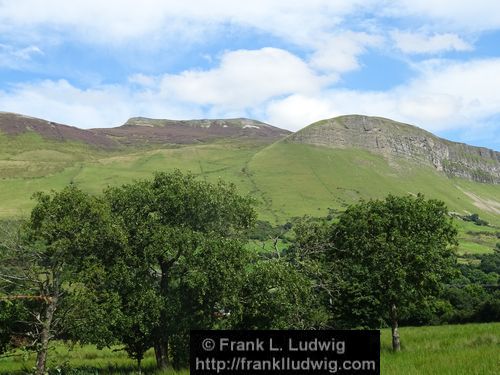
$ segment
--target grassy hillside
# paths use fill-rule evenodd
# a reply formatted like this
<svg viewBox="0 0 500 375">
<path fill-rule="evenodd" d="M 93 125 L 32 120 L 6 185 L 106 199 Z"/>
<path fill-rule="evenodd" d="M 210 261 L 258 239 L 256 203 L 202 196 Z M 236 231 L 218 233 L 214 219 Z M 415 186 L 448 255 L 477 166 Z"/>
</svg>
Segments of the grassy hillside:
<svg viewBox="0 0 500 375">
<path fill-rule="evenodd" d="M 216 143 L 156 149 L 146 148 L 129 148 L 125 151 L 109 151 L 95 150 L 83 145 L 62 144 L 55 147 L 45 144 L 37 149 L 39 143 L 33 142 L 30 154 L 24 151 L 14 152 L 0 162 L 0 217 L 25 216 L 34 205 L 30 198 L 34 192 L 41 190 L 59 189 L 72 182 L 92 193 L 97 193 L 107 186 L 129 182 L 137 179 L 150 177 L 154 171 L 171 170 L 175 168 L 201 175 L 208 179 L 215 180 L 220 177 L 235 183 L 245 192 L 250 192 L 251 186 L 242 169 L 251 157 L 266 145 L 258 142 L 248 141 L 249 142 Z M 21 162 L 16 159 L 21 157 L 25 158 Z M 39 157 L 43 154 L 45 159 Z"/>
<path fill-rule="evenodd" d="M 497 374 L 500 367 L 500 323 L 476 324 L 439 326 L 433 327 L 401 328 L 402 346 L 402 352 L 395 354 L 391 351 L 390 330 L 386 329 L 382 330 L 381 343 L 381 374 L 388 375 L 436 375 L 492 375 Z M 115 348 L 99 350 L 93 346 L 87 345 L 82 347 L 76 346 L 72 351 L 59 342 L 52 350 L 50 368 L 72 367 L 80 375 L 95 374 L 129 374 L 135 371 L 135 362 L 127 358 L 123 351 L 114 351 Z M 29 370 L 34 362 L 34 357 L 20 355 L 13 357 L 0 359 L 0 375 L 8 375 L 21 374 L 23 370 Z M 188 374 L 188 370 L 178 373 L 167 371 L 162 373 L 154 372 L 154 355 L 153 351 L 147 351 L 143 364 L 147 373 L 155 373 L 159 375 Z"/>
<path fill-rule="evenodd" d="M 260 218 L 274 222 L 284 222 L 293 216 L 312 215 L 325 215 L 329 208 L 339 210 L 361 198 L 381 198 L 390 192 L 396 194 L 423 193 L 427 196 L 445 201 L 451 210 L 461 215 L 478 213 L 481 218 L 491 223 L 493 227 L 479 226 L 457 220 L 460 231 L 460 252 L 474 253 L 491 251 L 500 240 L 496 237 L 500 229 L 500 185 L 473 182 L 459 178 L 449 178 L 424 163 L 413 162 L 406 158 L 386 158 L 382 155 L 358 148 L 334 148 L 281 141 L 274 143 L 274 139 L 237 139 L 178 145 L 148 145 L 111 148 L 100 148 L 95 145 L 76 141 L 61 141 L 44 138 L 33 131 L 16 135 L 0 134 L 0 218 L 27 216 L 34 203 L 30 198 L 34 192 L 62 188 L 71 182 L 92 193 L 97 193 L 107 186 L 149 177 L 155 171 L 178 169 L 192 172 L 212 181 L 221 178 L 235 183 L 242 193 L 250 193 L 257 198 Z"/>
<path fill-rule="evenodd" d="M 266 191 L 269 203 L 269 215 L 272 211 L 279 212 L 282 216 L 299 215 L 305 212 L 313 214 L 318 211 L 324 211 L 326 207 L 341 208 L 354 200 L 361 198 L 375 198 L 382 197 L 388 193 L 401 194 L 414 194 L 421 192 L 428 196 L 445 201 L 451 210 L 463 214 L 474 212 L 481 212 L 481 216 L 493 223 L 500 224 L 500 185 L 480 184 L 456 178 L 451 179 L 423 165 L 414 164 L 404 160 L 392 161 L 392 166 L 381 156 L 359 149 L 332 149 L 316 146 L 278 142 L 255 155 L 249 164 L 253 179 L 262 191 Z"/>
<path fill-rule="evenodd" d="M 249 175 L 263 198 L 262 216 L 268 219 L 277 219 L 306 214 L 317 215 L 325 215 L 328 208 L 341 210 L 348 204 L 358 199 L 381 198 L 389 193 L 398 194 L 412 194 L 423 193 L 428 197 L 436 198 L 444 201 L 451 210 L 463 215 L 475 212 L 496 227 L 500 226 L 500 213 L 498 209 L 500 202 L 500 185 L 481 184 L 459 179 L 451 179 L 424 165 L 413 164 L 405 160 L 394 161 L 390 165 L 382 156 L 358 149 L 333 149 L 316 146 L 278 142 L 256 154 L 248 164 Z M 461 252 L 480 252 L 493 249 L 498 240 L 496 234 L 500 229 L 492 227 L 480 227 L 471 223 L 456 221 L 461 232 Z"/>
</svg>

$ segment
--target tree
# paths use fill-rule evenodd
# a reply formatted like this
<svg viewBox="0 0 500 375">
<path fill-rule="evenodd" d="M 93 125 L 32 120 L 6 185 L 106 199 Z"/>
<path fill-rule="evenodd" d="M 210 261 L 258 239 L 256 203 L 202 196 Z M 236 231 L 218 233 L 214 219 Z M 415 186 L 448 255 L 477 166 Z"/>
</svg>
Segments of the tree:
<svg viewBox="0 0 500 375">
<path fill-rule="evenodd" d="M 310 279 L 284 257 L 267 259 L 257 259 L 247 272 L 245 284 L 241 292 L 243 300 L 243 313 L 239 328 L 248 329 L 316 329 L 326 326 L 327 313 L 321 304 L 318 295 L 318 291 L 313 280 Z"/>
<path fill-rule="evenodd" d="M 130 255 L 126 264 L 141 265 L 129 271 L 136 273 L 138 268 L 143 271 L 141 276 L 151 292 L 161 303 L 157 324 L 152 326 L 147 339 L 154 348 L 158 367 L 166 368 L 170 343 L 181 344 L 191 328 L 209 328 L 215 324 L 221 324 L 220 314 L 228 320 L 230 316 L 238 316 L 237 290 L 243 279 L 245 256 L 243 234 L 254 223 L 255 217 L 251 199 L 237 194 L 235 186 L 221 181 L 215 184 L 196 179 L 192 174 L 182 174 L 179 170 L 171 173 L 157 173 L 152 180 L 146 180 L 109 189 L 104 193 L 113 213 L 123 219 Z"/>
<path fill-rule="evenodd" d="M 400 351 L 400 340 L 398 330 L 398 318 L 411 306 L 426 302 L 429 298 L 438 294 L 442 280 L 452 275 L 455 259 L 452 246 L 456 244 L 456 231 L 448 214 L 445 204 L 436 200 L 425 200 L 422 195 L 401 197 L 389 195 L 384 201 L 374 200 L 350 206 L 340 217 L 339 223 L 335 226 L 332 234 L 333 246 L 330 258 L 337 263 L 342 279 L 343 294 L 354 303 L 366 303 L 373 312 L 379 312 L 380 316 L 388 316 L 391 325 L 393 350 Z"/>
<path fill-rule="evenodd" d="M 21 304 L 29 320 L 21 322 L 24 330 L 18 333 L 30 341 L 30 345 L 36 352 L 36 375 L 46 374 L 46 361 L 50 340 L 65 331 L 68 316 L 73 311 L 78 310 L 81 301 L 78 297 L 81 275 L 85 275 L 88 265 L 108 261 L 114 257 L 113 253 L 122 251 L 124 242 L 119 227 L 111 217 L 109 208 L 103 200 L 87 195 L 74 186 L 69 186 L 60 192 L 51 194 L 39 193 L 35 195 L 37 202 L 29 218 L 14 235 L 4 237 L 1 255 L 1 268 L 0 289 L 4 294 L 3 299 Z"/>
<path fill-rule="evenodd" d="M 425 200 L 423 195 L 400 197 L 390 195 L 384 200 L 363 201 L 348 207 L 346 211 L 340 215 L 338 222 L 318 224 L 307 226 L 297 237 L 298 246 L 302 253 L 313 252 L 314 258 L 320 259 L 323 265 L 317 273 L 321 275 L 334 302 L 330 307 L 335 325 L 343 327 L 377 327 L 381 321 L 388 321 L 392 330 L 392 344 L 395 351 L 401 350 L 398 329 L 399 318 L 417 306 L 426 304 L 438 293 L 444 280 L 453 273 L 455 258 L 453 250 L 457 233 L 448 214 L 444 203 L 436 200 Z M 309 228 L 314 229 L 319 236 L 311 236 Z"/>
</svg>

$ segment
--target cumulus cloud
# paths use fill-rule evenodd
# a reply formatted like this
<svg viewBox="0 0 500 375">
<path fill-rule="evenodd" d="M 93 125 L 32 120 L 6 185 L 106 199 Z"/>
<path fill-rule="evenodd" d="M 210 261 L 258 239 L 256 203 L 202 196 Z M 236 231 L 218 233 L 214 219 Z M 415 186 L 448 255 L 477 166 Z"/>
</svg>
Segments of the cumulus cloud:
<svg viewBox="0 0 500 375">
<path fill-rule="evenodd" d="M 133 38 L 160 33 L 182 37 L 190 34 L 202 36 L 205 31 L 217 24 L 226 24 L 230 23 L 259 29 L 297 42 L 304 43 L 312 41 L 319 31 L 341 22 L 342 17 L 353 12 L 361 6 L 366 7 L 375 2 L 371 0 L 344 1 L 340 0 L 310 0 L 306 2 L 283 0 L 257 0 L 245 2 L 237 2 L 229 0 L 184 1 L 170 0 L 142 0 L 140 3 L 134 0 L 74 0 L 70 2 L 63 0 L 46 0 L 42 2 L 35 0 L 18 0 L 0 3 L 0 29 L 23 26 L 29 28 L 45 26 L 59 28 L 63 27 L 83 38 L 98 41 L 114 41 L 121 42 Z"/>
<path fill-rule="evenodd" d="M 28 0 L 0 1 L 0 67 L 21 69 L 42 53 L 60 52 L 53 44 L 102 48 L 110 46 L 127 58 L 140 50 L 143 62 L 159 48 L 163 51 L 185 45 L 193 49 L 227 32 L 264 36 L 269 44 L 256 43 L 259 49 L 211 50 L 208 63 L 211 68 L 191 68 L 175 73 L 164 70 L 141 69 L 138 61 L 137 74 L 130 74 L 130 64 L 123 62 L 126 77 L 116 78 L 116 84 L 103 85 L 107 77 L 98 78 L 84 89 L 65 79 L 11 83 L 0 90 L 0 108 L 85 127 L 116 125 L 135 115 L 170 118 L 245 116 L 253 117 L 294 130 L 320 119 L 348 113 L 360 113 L 390 117 L 422 126 L 432 131 L 445 131 L 456 128 L 472 131 L 473 127 L 500 113 L 499 79 L 500 63 L 498 59 L 471 60 L 467 62 L 438 60 L 420 62 L 422 55 L 474 49 L 470 43 L 482 31 L 500 28 L 500 2 L 492 0 L 478 0 L 472 3 L 451 1 L 319 0 L 300 1 L 280 0 L 258 0 L 247 2 L 224 0 L 191 1 L 161 0 L 118 0 L 98 1 Z M 405 63 L 411 64 L 413 77 L 395 87 L 381 91 L 355 90 L 342 89 L 342 75 L 363 67 L 363 56 L 374 49 L 385 58 L 395 51 L 389 45 L 391 41 L 405 54 Z M 396 24 L 410 25 L 404 30 L 393 30 Z M 273 45 L 279 48 L 259 48 L 264 45 Z M 183 65 L 175 61 L 176 70 Z"/>
<path fill-rule="evenodd" d="M 456 62 L 444 61 L 423 66 L 421 77 L 406 85 L 406 89 L 410 92 L 447 102 L 447 111 L 443 114 L 443 110 L 436 110 L 436 120 L 440 121 L 442 117 L 447 117 L 453 122 L 464 126 L 473 121 L 490 117 L 498 113 L 500 106 L 500 92 L 498 88 L 500 84 L 500 77 L 498 73 L 500 66 L 500 58 L 480 59 L 464 62 Z M 418 116 L 414 112 L 411 116 Z M 434 106 L 438 108 L 443 106 Z"/>
<path fill-rule="evenodd" d="M 391 118 L 417 125 L 431 131 L 440 132 L 455 129 L 473 131 L 474 127 L 482 127 L 491 117 L 498 116 L 500 105 L 500 92 L 497 88 L 500 84 L 500 77 L 497 73 L 500 69 L 500 59 L 486 59 L 460 63 L 441 62 L 423 63 L 418 77 L 407 83 L 386 91 L 362 91 L 338 89 L 328 89 L 315 96 L 291 96 L 284 99 L 271 102 L 268 108 L 269 121 L 276 125 L 296 129 L 307 124 L 301 121 L 308 120 L 308 123 L 327 117 L 343 114 L 357 113 Z M 318 113 L 317 117 L 313 119 L 313 113 Z"/>
<path fill-rule="evenodd" d="M 322 71 L 337 73 L 342 73 L 354 70 L 359 68 L 359 64 L 358 57 L 365 52 L 368 48 L 382 45 L 382 37 L 377 35 L 371 35 L 364 32 L 353 32 L 349 31 L 338 35 L 329 36 L 316 45 L 316 50 L 311 57 L 310 62 L 313 67 Z"/>
<path fill-rule="evenodd" d="M 205 105 L 216 105 L 226 108 L 239 109 L 257 106 L 273 97 L 296 93 L 313 94 L 317 92 L 325 85 L 332 82 L 328 78 L 317 75 L 305 62 L 296 56 L 284 50 L 273 48 L 265 48 L 258 50 L 240 50 L 228 52 L 222 56 L 219 66 L 213 69 L 204 71 L 194 70 L 185 71 L 176 75 L 166 75 L 163 79 L 161 84 L 163 92 L 184 101 Z"/>
<path fill-rule="evenodd" d="M 377 38 L 362 32 L 338 32 L 348 16 L 360 10 L 366 11 L 376 4 L 377 0 L 311 0 L 307 1 L 271 0 L 258 0 L 246 2 L 237 2 L 229 0 L 186 1 L 166 0 L 144 0 L 139 3 L 134 0 L 75 0 L 70 2 L 61 0 L 17 0 L 12 2 L 0 2 L 0 33 L 14 41 L 21 39 L 33 39 L 41 43 L 63 43 L 68 40 L 76 40 L 91 44 L 147 50 L 155 50 L 170 45 L 199 45 L 215 34 L 222 34 L 229 29 L 233 32 L 247 32 L 251 30 L 258 33 L 265 33 L 302 48 L 310 54 L 316 68 L 329 71 L 333 78 L 337 74 L 355 69 L 359 66 L 358 57 L 374 44 Z"/>
<path fill-rule="evenodd" d="M 15 85 L 8 90 L 0 91 L 0 109 L 4 111 L 16 112 L 84 128 L 117 126 L 123 123 L 130 117 L 140 115 L 162 118 L 187 118 L 201 114 L 197 109 L 186 105 L 178 105 L 174 102 L 168 101 L 156 90 L 132 91 L 127 85 L 103 85 L 90 89 L 81 89 L 64 80 L 46 80 L 34 83 Z"/>
<path fill-rule="evenodd" d="M 269 103 L 266 110 L 266 121 L 280 127 L 295 131 L 301 129 L 306 125 L 322 119 L 334 117 L 340 114 L 333 103 L 329 99 L 322 96 L 307 96 L 295 94 L 280 100 L 274 100 Z"/>
<path fill-rule="evenodd" d="M 428 35 L 424 33 L 417 33 L 396 31 L 392 33 L 392 37 L 396 43 L 396 45 L 403 53 L 418 54 L 430 54 L 449 51 L 468 51 L 474 49 L 471 45 L 463 40 L 458 35 L 450 33 Z"/>
<path fill-rule="evenodd" d="M 314 121 L 343 114 L 356 113 L 388 117 L 418 125 L 432 131 L 437 132 L 460 128 L 470 131 L 476 125 L 487 122 L 490 117 L 498 116 L 500 105 L 500 75 L 500 59 L 485 59 L 466 62 L 433 61 L 421 63 L 417 78 L 387 91 L 357 91 L 325 86 L 322 77 L 314 74 L 305 62 L 285 51 L 274 49 L 229 52 L 222 58 L 219 67 L 205 71 L 190 71 L 163 77 L 136 76 L 131 78 L 132 83 L 117 85 L 102 85 L 93 89 L 81 90 L 64 80 L 15 85 L 12 89 L 0 91 L 0 109 L 15 111 L 84 127 L 114 126 L 135 115 L 169 118 L 181 118 L 239 116 L 251 116 L 288 129 L 296 130 Z M 140 90 L 130 88 L 138 82 L 144 84 Z M 246 66 L 247 70 L 238 70 L 239 66 Z"/>
</svg>

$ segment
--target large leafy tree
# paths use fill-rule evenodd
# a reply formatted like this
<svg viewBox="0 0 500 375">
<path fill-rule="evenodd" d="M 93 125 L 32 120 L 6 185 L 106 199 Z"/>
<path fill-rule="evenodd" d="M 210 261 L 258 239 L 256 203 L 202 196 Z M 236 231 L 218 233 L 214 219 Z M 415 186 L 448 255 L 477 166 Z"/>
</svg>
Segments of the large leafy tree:
<svg viewBox="0 0 500 375">
<path fill-rule="evenodd" d="M 129 271 L 136 274 L 138 270 L 142 270 L 141 279 L 148 292 L 161 306 L 156 324 L 151 325 L 147 332 L 138 332 L 154 347 L 158 366 L 166 368 L 170 343 L 173 354 L 178 353 L 176 362 L 182 362 L 179 357 L 185 356 L 189 328 L 209 328 L 213 326 L 228 324 L 239 316 L 240 302 L 237 296 L 243 278 L 246 255 L 243 246 L 243 234 L 253 224 L 255 217 L 251 199 L 238 195 L 234 186 L 221 181 L 215 184 L 197 179 L 192 175 L 175 171 L 170 173 L 157 173 L 152 179 L 108 189 L 104 194 L 114 214 L 122 218 L 130 251 L 129 264 L 138 264 Z"/>
<path fill-rule="evenodd" d="M 337 221 L 303 225 L 297 236 L 297 253 L 308 259 L 320 259 L 316 273 L 333 301 L 330 305 L 334 325 L 346 327 L 375 327 L 385 320 L 391 325 L 393 350 L 400 350 L 398 324 L 400 317 L 419 306 L 427 305 L 438 293 L 444 280 L 453 274 L 455 259 L 453 250 L 457 233 L 443 203 L 436 200 L 426 200 L 422 195 L 399 197 L 390 195 L 384 200 L 365 201 L 349 206 Z"/>
<path fill-rule="evenodd" d="M 0 285 L 3 303 L 10 303 L 9 308 L 21 309 L 25 312 L 17 314 L 17 318 L 10 318 L 11 325 L 16 323 L 18 328 L 14 333 L 25 340 L 37 352 L 36 363 L 36 374 L 45 374 L 48 348 L 51 339 L 64 333 L 68 325 L 67 317 L 73 312 L 79 310 L 80 303 L 86 304 L 79 296 L 81 281 L 90 265 L 108 262 L 115 257 L 116 253 L 121 252 L 125 243 L 120 227 L 110 215 L 110 211 L 106 203 L 101 199 L 89 196 L 74 186 L 70 186 L 59 192 L 51 194 L 40 193 L 35 196 L 37 203 L 28 220 L 17 230 L 3 237 L 1 249 Z M 21 322 L 21 317 L 28 317 Z"/>
<path fill-rule="evenodd" d="M 398 317 L 411 307 L 428 302 L 430 298 L 438 294 L 442 281 L 452 274 L 455 260 L 453 248 L 456 243 L 456 231 L 448 214 L 444 203 L 436 200 L 426 200 L 422 195 L 401 197 L 389 195 L 384 201 L 376 200 L 365 202 L 349 207 L 341 217 L 332 234 L 333 244 L 331 259 L 337 263 L 341 279 L 345 306 L 367 306 L 369 310 L 389 319 L 392 331 L 392 344 L 395 351 L 400 350 L 400 340 L 398 330 Z"/>
</svg>

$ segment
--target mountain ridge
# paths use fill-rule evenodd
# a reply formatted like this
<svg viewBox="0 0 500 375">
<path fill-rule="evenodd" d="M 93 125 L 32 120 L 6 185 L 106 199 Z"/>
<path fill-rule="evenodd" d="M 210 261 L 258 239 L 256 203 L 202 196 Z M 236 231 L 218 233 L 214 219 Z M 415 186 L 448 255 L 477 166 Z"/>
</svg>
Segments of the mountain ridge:
<svg viewBox="0 0 500 375">
<path fill-rule="evenodd" d="M 283 138 L 292 132 L 255 120 L 243 118 L 225 119 L 178 120 L 154 119 L 143 117 L 133 117 L 127 120 L 123 125 L 109 128 L 101 128 L 81 129 L 77 127 L 58 123 L 38 118 L 10 112 L 0 112 L 0 132 L 13 136 L 33 132 L 46 139 L 58 141 L 79 141 L 95 147 L 104 148 L 114 148 L 122 146 L 138 146 L 150 144 L 181 144 L 200 143 L 227 138 L 232 139 L 237 138 L 252 139 L 270 142 Z"/>
<path fill-rule="evenodd" d="M 31 132 L 38 134 L 43 138 L 58 141 L 77 141 L 102 149 L 118 149 L 123 147 L 153 145 L 175 145 L 200 144 L 221 140 L 249 140 L 272 144 L 277 141 L 335 148 L 360 148 L 383 156 L 390 162 L 402 157 L 417 163 L 426 164 L 449 177 L 457 177 L 483 183 L 500 184 L 500 152 L 485 148 L 446 140 L 416 126 L 380 117 L 373 117 L 361 115 L 347 115 L 318 121 L 294 133 L 259 121 L 245 118 L 220 119 L 180 120 L 156 119 L 141 117 L 131 117 L 121 127 L 82 129 L 37 118 L 9 112 L 0 112 L 0 132 L 13 136 Z"/>
<path fill-rule="evenodd" d="M 480 183 L 464 178 L 456 178 L 436 169 L 432 162 L 417 153 L 426 151 L 421 147 L 411 153 L 420 136 L 448 147 L 447 141 L 441 141 L 431 134 L 412 126 L 390 122 L 388 129 L 410 143 L 408 147 L 397 144 L 397 150 L 409 153 L 410 157 L 391 152 L 389 146 L 383 149 L 387 156 L 368 149 L 367 142 L 375 143 L 374 138 L 383 131 L 370 130 L 371 118 L 350 118 L 356 131 L 353 140 L 347 137 L 345 124 L 337 124 L 334 119 L 325 120 L 293 135 L 288 132 L 247 119 L 175 121 L 133 118 L 120 127 L 124 139 L 102 134 L 94 129 L 83 130 L 21 115 L 0 113 L 0 214 L 0 218 L 27 217 L 35 202 L 30 198 L 35 192 L 61 189 L 71 183 L 92 194 L 97 194 L 106 188 L 150 177 L 153 172 L 178 169 L 185 172 L 189 171 L 208 181 L 217 182 L 220 178 L 235 184 L 239 192 L 250 195 L 256 199 L 256 209 L 261 219 L 276 223 L 307 214 L 315 216 L 344 210 L 347 206 L 361 199 L 379 199 L 390 193 L 398 195 L 423 193 L 427 197 L 443 201 L 450 210 L 463 217 L 475 213 L 493 226 L 477 228 L 469 226 L 462 230 L 462 251 L 491 251 L 498 241 L 494 235 L 467 235 L 468 231 L 489 229 L 493 234 L 500 229 L 500 184 Z M 167 138 L 151 141 L 139 138 L 125 143 L 132 133 L 143 130 L 151 138 L 165 127 L 169 131 L 181 126 L 196 135 L 186 140 Z M 323 129 L 333 122 L 342 129 L 342 137 L 323 137 L 322 142 L 330 142 L 329 147 L 318 147 L 307 133 L 316 128 Z M 464 152 L 465 145 L 451 147 L 456 154 L 466 153 L 472 161 L 476 159 L 487 160 L 491 152 L 485 149 L 472 148 L 477 154 Z M 249 131 L 271 132 L 277 136 L 253 136 Z M 233 137 L 228 137 L 224 130 L 231 126 L 235 128 Z M 219 131 L 216 138 L 206 138 L 206 133 Z M 95 144 L 94 139 L 109 141 L 111 145 Z M 344 148 L 332 147 L 343 138 Z M 370 136 L 366 141 L 359 135 Z M 259 126 L 254 128 L 245 125 Z"/>
<path fill-rule="evenodd" d="M 483 147 L 473 146 L 444 139 L 413 125 L 403 123 L 381 117 L 373 117 L 361 115 L 346 115 L 320 121 L 312 124 L 285 138 L 282 142 L 299 143 L 332 148 L 361 148 L 382 155 L 390 161 L 394 158 L 404 158 L 433 166 L 437 171 L 442 172 L 451 177 L 458 177 L 484 183 L 500 184 L 500 152 Z"/>
<path fill-rule="evenodd" d="M 161 119 L 154 119 L 142 117 L 132 117 L 124 125 L 112 128 L 102 128 L 90 129 L 96 134 L 111 137 L 124 145 L 173 143 L 178 144 L 200 143 L 222 139 L 233 139 L 237 138 L 261 140 L 271 142 L 281 139 L 292 132 L 258 121 L 244 118 L 224 119 L 175 120 Z"/>
<path fill-rule="evenodd" d="M 75 127 L 21 114 L 9 112 L 0 112 L 0 132 L 12 136 L 20 135 L 29 132 L 33 132 L 48 140 L 63 141 L 79 141 L 97 147 L 109 148 L 116 146 L 115 142 L 108 138 L 100 136 L 88 130 Z"/>
</svg>

